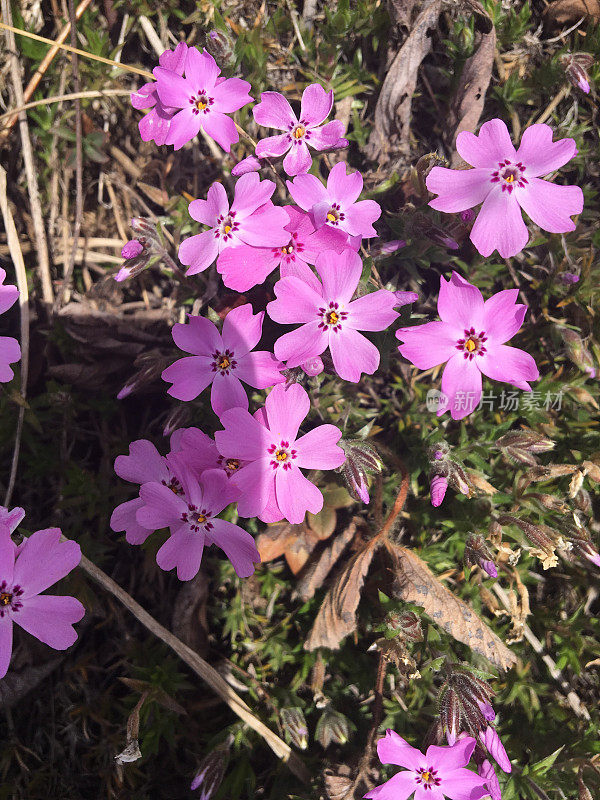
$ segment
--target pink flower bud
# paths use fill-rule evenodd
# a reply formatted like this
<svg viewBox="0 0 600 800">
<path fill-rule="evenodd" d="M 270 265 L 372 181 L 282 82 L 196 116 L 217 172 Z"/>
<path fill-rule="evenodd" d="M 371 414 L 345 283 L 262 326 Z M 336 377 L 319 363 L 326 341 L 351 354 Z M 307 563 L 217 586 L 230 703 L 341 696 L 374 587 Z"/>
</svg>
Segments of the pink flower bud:
<svg viewBox="0 0 600 800">
<path fill-rule="evenodd" d="M 121 251 L 121 255 L 124 259 L 128 260 L 134 258 L 138 256 L 143 252 L 144 248 L 143 244 L 137 239 L 134 239 L 127 242 L 123 247 Z"/>
<path fill-rule="evenodd" d="M 323 372 L 324 368 L 323 362 L 319 355 L 311 358 L 305 362 L 301 365 L 302 370 L 310 377 L 314 377 L 318 375 Z"/>
<path fill-rule="evenodd" d="M 479 733 L 479 738 L 487 750 L 504 772 L 509 773 L 512 771 L 512 766 L 504 747 L 495 729 L 488 725 L 485 731 Z"/>
<path fill-rule="evenodd" d="M 391 241 L 383 243 L 379 246 L 378 255 L 389 255 L 406 246 L 406 241 L 402 240 L 391 240 Z"/>
<path fill-rule="evenodd" d="M 252 155 L 243 159 L 231 169 L 231 174 L 237 177 L 252 172 L 256 172 L 260 170 L 262 165 L 259 159 Z"/>
<path fill-rule="evenodd" d="M 442 504 L 448 485 L 448 480 L 445 476 L 439 475 L 433 475 L 430 480 L 431 503 L 433 507 L 438 507 Z"/>
<path fill-rule="evenodd" d="M 464 223 L 469 223 L 473 221 L 475 217 L 475 213 L 474 209 L 471 208 L 464 210 L 460 213 L 461 219 Z"/>
<path fill-rule="evenodd" d="M 577 274 L 570 272 L 563 272 L 559 273 L 558 277 L 561 282 L 566 285 L 571 285 L 579 282 L 580 278 Z"/>
</svg>

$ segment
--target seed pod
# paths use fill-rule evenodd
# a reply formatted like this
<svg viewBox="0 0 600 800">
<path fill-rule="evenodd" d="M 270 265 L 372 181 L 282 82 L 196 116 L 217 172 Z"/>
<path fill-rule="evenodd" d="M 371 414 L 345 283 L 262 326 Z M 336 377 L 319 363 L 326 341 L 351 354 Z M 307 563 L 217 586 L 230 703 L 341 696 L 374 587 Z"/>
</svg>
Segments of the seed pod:
<svg viewBox="0 0 600 800">
<path fill-rule="evenodd" d="M 344 715 L 327 706 L 320 718 L 316 726 L 315 737 L 325 750 L 332 742 L 339 744 L 345 744 L 348 740 L 350 733 L 350 722 Z"/>
<path fill-rule="evenodd" d="M 285 734 L 287 740 L 303 750 L 307 748 L 308 744 L 308 729 L 305 717 L 301 708 L 297 707 L 281 708 L 280 713 L 281 721 Z"/>
</svg>

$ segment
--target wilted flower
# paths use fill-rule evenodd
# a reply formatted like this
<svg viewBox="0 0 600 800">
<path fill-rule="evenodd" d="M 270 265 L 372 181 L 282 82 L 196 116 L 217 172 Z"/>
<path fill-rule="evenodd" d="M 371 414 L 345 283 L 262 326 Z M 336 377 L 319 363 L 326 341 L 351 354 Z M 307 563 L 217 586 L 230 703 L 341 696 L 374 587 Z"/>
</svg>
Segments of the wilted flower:
<svg viewBox="0 0 600 800">
<path fill-rule="evenodd" d="M 558 274 L 558 278 L 563 284 L 568 285 L 572 285 L 578 283 L 581 277 L 575 273 L 566 271 Z"/>
<path fill-rule="evenodd" d="M 387 256 L 406 246 L 406 241 L 402 240 L 391 240 L 391 241 L 380 243 L 374 247 L 373 257 Z"/>
<path fill-rule="evenodd" d="M 551 451 L 554 447 L 554 442 L 545 435 L 529 429 L 521 429 L 523 430 L 510 431 L 502 436 L 496 441 L 496 445 L 502 452 L 506 456 L 511 460 L 532 466 L 536 465 L 538 461 L 535 454 Z"/>
<path fill-rule="evenodd" d="M 467 539 L 465 547 L 464 556 L 465 562 L 470 565 L 477 565 L 487 573 L 491 578 L 497 578 L 498 574 L 496 566 L 493 559 L 493 556 L 482 536 L 472 534 Z"/>
</svg>

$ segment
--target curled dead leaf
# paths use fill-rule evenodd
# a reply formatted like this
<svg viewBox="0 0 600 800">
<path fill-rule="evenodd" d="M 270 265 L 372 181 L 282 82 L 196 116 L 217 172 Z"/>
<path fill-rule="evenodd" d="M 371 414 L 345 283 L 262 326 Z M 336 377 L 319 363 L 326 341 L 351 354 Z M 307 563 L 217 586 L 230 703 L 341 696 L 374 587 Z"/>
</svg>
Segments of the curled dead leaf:
<svg viewBox="0 0 600 800">
<path fill-rule="evenodd" d="M 352 540 L 356 530 L 356 523 L 351 523 L 346 529 L 334 537 L 333 541 L 321 554 L 319 558 L 309 565 L 305 573 L 296 586 L 296 593 L 304 602 L 313 597 L 317 589 L 321 586 L 343 551 Z"/>
<path fill-rule="evenodd" d="M 551 27 L 558 27 L 567 24 L 576 22 L 582 18 L 591 18 L 596 22 L 600 22 L 600 0 L 554 0 L 546 9 L 544 13 L 546 24 Z"/>
</svg>

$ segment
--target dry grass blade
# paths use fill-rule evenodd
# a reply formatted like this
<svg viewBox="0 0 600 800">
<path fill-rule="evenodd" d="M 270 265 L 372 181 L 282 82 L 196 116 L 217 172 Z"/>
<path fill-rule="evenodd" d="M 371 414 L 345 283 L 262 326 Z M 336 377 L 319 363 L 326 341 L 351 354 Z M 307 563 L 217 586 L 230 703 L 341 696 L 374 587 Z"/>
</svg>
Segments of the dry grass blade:
<svg viewBox="0 0 600 800">
<path fill-rule="evenodd" d="M 412 550 L 387 543 L 386 545 L 395 563 L 396 579 L 394 587 L 395 595 L 404 601 L 418 605 L 439 625 L 449 634 L 486 658 L 501 669 L 508 669 L 516 663 L 516 657 L 504 643 L 464 601 L 456 597 L 434 576 L 425 563 Z"/>
<path fill-rule="evenodd" d="M 306 572 L 298 583 L 296 589 L 296 594 L 305 602 L 311 598 L 322 584 L 345 548 L 352 540 L 356 531 L 356 525 L 353 521 L 347 528 L 336 536 L 333 541 L 321 554 L 318 560 L 309 565 Z"/>
</svg>

